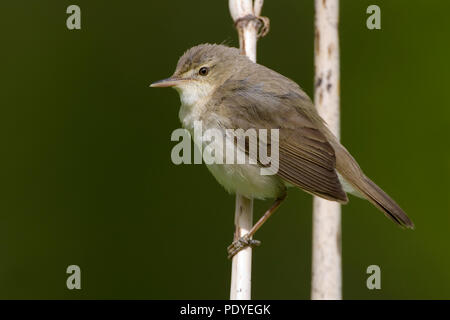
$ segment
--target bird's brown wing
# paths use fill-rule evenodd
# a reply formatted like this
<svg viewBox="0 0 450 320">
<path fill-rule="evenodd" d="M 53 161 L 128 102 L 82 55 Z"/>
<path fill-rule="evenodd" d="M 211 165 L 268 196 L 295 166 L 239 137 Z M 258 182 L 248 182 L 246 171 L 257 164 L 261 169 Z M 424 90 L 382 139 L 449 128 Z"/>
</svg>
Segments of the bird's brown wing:
<svg viewBox="0 0 450 320">
<path fill-rule="evenodd" d="M 278 80 L 276 93 L 267 89 L 267 83 L 270 79 L 270 73 L 265 83 L 250 81 L 252 79 L 227 80 L 215 93 L 207 106 L 210 112 L 217 114 L 217 119 L 227 119 L 226 123 L 220 124 L 226 129 L 279 129 L 279 169 L 277 175 L 286 181 L 310 193 L 327 199 L 345 203 L 349 200 L 342 188 L 335 169 L 336 159 L 334 150 L 322 132 L 314 116 L 313 105 L 305 93 L 288 79 L 282 78 L 287 83 Z M 246 152 L 248 153 L 248 147 L 245 143 Z M 273 89 L 273 84 L 269 87 Z"/>
</svg>

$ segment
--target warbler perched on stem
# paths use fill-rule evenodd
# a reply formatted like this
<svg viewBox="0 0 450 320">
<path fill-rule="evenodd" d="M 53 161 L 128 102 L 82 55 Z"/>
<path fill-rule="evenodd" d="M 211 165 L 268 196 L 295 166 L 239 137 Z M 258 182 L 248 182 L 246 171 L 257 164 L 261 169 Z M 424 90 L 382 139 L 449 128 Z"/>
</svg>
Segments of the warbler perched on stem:
<svg viewBox="0 0 450 320">
<path fill-rule="evenodd" d="M 256 163 L 230 164 L 226 162 L 207 164 L 207 167 L 221 185 L 230 192 L 257 199 L 274 198 L 275 202 L 272 206 L 253 227 L 250 232 L 230 245 L 228 251 L 230 257 L 246 246 L 260 244 L 251 237 L 279 206 L 285 198 L 287 187 L 295 186 L 311 194 L 333 201 L 337 201 L 344 204 L 348 202 L 347 192 L 367 199 L 393 221 L 404 227 L 413 228 L 413 223 L 395 201 L 365 175 L 355 160 L 330 131 L 305 92 L 294 82 L 269 68 L 253 62 L 240 53 L 238 49 L 216 44 L 203 44 L 190 49 L 179 59 L 175 72 L 171 77 L 153 83 L 150 87 L 174 87 L 180 94 L 181 105 L 179 115 L 183 127 L 193 134 L 195 121 L 200 121 L 205 129 L 213 129 L 224 132 L 228 129 L 279 129 L 278 170 L 275 175 L 262 175 L 260 170 L 264 165 L 257 159 Z M 229 138 L 234 152 L 250 157 L 249 143 L 239 145 L 233 138 Z"/>
</svg>

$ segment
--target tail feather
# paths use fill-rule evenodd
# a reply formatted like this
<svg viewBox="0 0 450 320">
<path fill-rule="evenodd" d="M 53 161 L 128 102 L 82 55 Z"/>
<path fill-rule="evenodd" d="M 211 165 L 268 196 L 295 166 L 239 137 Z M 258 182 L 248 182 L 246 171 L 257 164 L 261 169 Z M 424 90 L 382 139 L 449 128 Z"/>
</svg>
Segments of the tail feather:
<svg viewBox="0 0 450 320">
<path fill-rule="evenodd" d="M 389 218 L 398 224 L 403 227 L 414 229 L 414 224 L 397 203 L 386 193 L 363 173 L 358 164 L 346 149 L 337 141 L 333 141 L 333 145 L 336 153 L 336 169 L 345 180 L 358 192 L 365 198 L 378 208 Z"/>
<path fill-rule="evenodd" d="M 355 183 L 350 182 L 354 188 L 355 188 L 361 193 L 373 204 L 377 207 L 389 218 L 400 225 L 404 227 L 414 229 L 414 224 L 406 214 L 401 208 L 394 200 L 372 181 L 368 177 L 364 175 L 359 181 Z"/>
</svg>

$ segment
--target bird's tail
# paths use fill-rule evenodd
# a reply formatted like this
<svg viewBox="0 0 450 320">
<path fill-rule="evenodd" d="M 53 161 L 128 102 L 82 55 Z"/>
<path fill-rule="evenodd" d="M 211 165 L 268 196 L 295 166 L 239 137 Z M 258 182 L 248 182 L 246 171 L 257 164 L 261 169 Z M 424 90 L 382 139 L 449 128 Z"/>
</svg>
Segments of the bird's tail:
<svg viewBox="0 0 450 320">
<path fill-rule="evenodd" d="M 414 229 L 414 224 L 406 214 L 394 200 L 364 174 L 355 160 L 345 148 L 337 142 L 333 145 L 336 153 L 336 169 L 347 182 L 358 192 L 365 198 L 378 208 L 389 218 L 403 227 Z"/>
<path fill-rule="evenodd" d="M 353 181 L 349 181 L 349 177 L 345 177 L 346 180 L 368 200 L 377 207 L 389 218 L 400 225 L 409 228 L 414 229 L 414 224 L 407 215 L 397 203 L 387 194 L 378 186 L 366 176 L 362 175 L 361 179 L 353 179 Z"/>
</svg>

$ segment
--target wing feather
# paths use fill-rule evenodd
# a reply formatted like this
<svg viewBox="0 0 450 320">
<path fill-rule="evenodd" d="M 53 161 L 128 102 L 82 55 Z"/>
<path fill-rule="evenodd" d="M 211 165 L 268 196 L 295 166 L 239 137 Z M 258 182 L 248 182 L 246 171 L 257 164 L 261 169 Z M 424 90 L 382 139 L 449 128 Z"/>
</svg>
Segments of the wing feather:
<svg viewBox="0 0 450 320">
<path fill-rule="evenodd" d="M 292 82 L 285 77 L 285 82 L 270 83 L 271 75 L 267 74 L 265 81 L 252 81 L 253 74 L 249 73 L 245 79 L 230 79 L 217 89 L 208 106 L 209 110 L 228 120 L 226 124 L 221 124 L 229 129 L 279 129 L 279 170 L 277 175 L 286 181 L 308 192 L 328 199 L 345 203 L 348 198 L 343 190 L 336 172 L 336 160 L 335 151 L 319 128 L 322 124 L 319 118 L 314 118 L 315 112 L 309 112 L 313 106 L 308 97 Z M 259 79 L 264 78 L 264 72 L 258 72 Z M 267 72 L 271 72 L 271 70 L 258 65 Z M 247 143 L 245 152 L 249 152 Z"/>
</svg>

